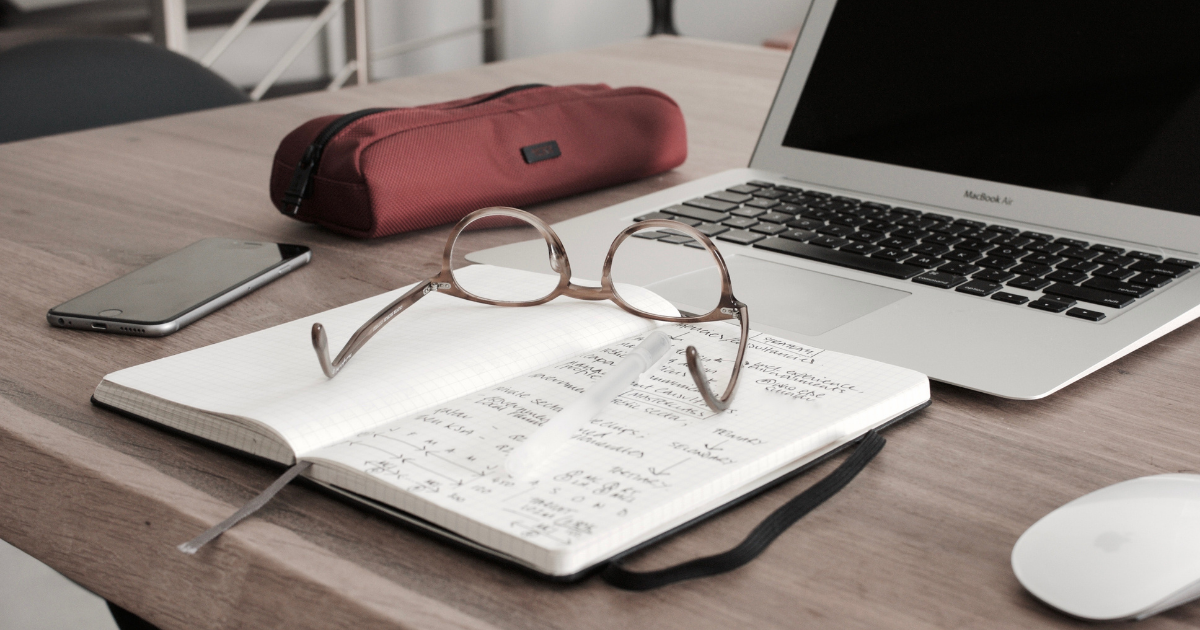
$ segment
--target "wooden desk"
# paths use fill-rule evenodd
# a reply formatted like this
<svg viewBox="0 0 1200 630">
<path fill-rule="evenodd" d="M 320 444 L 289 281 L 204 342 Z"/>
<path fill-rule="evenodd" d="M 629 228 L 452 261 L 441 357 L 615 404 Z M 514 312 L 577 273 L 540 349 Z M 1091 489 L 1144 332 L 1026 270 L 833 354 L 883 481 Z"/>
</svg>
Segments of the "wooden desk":
<svg viewBox="0 0 1200 630">
<path fill-rule="evenodd" d="M 760 559 L 735 573 L 640 594 L 618 591 L 594 580 L 571 586 L 549 585 L 475 558 L 298 486 L 286 489 L 274 503 L 193 558 L 173 549 L 268 486 L 277 472 L 91 407 L 87 399 L 103 374 L 341 305 L 433 274 L 447 228 L 367 242 L 352 241 L 280 217 L 265 196 L 270 157 L 283 134 L 311 116 L 381 105 L 416 105 L 528 82 L 638 84 L 660 88 L 679 100 L 688 121 L 691 149 L 687 164 L 664 176 L 541 206 L 535 212 L 553 222 L 723 169 L 746 165 L 787 58 L 781 51 L 665 38 L 562 54 L 0 146 L 0 436 L 0 536 L 82 584 L 163 628 L 309 627 L 630 628 L 921 628 L 1081 626 L 1047 609 L 1023 592 L 1010 570 L 1009 553 L 1019 533 L 1054 507 L 1098 487 L 1145 474 L 1198 470 L 1200 326 L 1188 326 L 1041 402 L 1011 402 L 935 384 L 933 407 L 887 434 L 889 446 L 848 488 L 780 538 Z M 52 329 L 43 321 L 47 308 L 199 239 L 219 235 L 310 244 L 314 263 L 165 339 L 143 339 Z M 657 566 L 731 547 L 765 515 L 830 469 L 833 463 L 643 555 L 637 566 Z M 1200 605 L 1192 604 L 1141 624 L 1142 629 L 1200 625 Z"/>
</svg>

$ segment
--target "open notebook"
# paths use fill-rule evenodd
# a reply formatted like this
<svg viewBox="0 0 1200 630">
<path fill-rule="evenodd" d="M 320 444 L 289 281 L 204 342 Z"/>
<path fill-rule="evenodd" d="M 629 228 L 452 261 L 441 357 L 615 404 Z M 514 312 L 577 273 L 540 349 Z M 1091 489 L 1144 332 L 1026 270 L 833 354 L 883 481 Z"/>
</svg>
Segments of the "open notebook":
<svg viewBox="0 0 1200 630">
<path fill-rule="evenodd" d="M 929 402 L 928 378 L 913 371 L 753 333 L 732 408 L 718 415 L 706 408 L 685 369 L 684 348 L 696 345 L 718 384 L 728 370 L 720 361 L 738 341 L 738 328 L 727 324 L 667 325 L 673 349 L 527 479 L 519 482 L 504 474 L 505 454 L 587 388 L 588 384 L 660 323 L 634 316 L 607 302 L 585 302 L 562 297 L 540 307 L 504 309 L 432 293 L 380 331 L 333 380 L 323 376 L 309 341 L 313 322 L 325 324 L 332 348 L 339 348 L 356 328 L 406 289 L 401 289 L 245 336 L 108 374 L 94 392 L 95 403 L 283 464 L 304 460 L 314 462 L 305 474 L 317 482 L 466 545 L 553 577 L 571 576 L 712 511 Z M 545 279 L 527 272 L 479 265 L 462 270 L 482 283 L 534 283 Z M 629 288 L 630 301 L 660 312 L 667 303 L 648 291 Z"/>
</svg>

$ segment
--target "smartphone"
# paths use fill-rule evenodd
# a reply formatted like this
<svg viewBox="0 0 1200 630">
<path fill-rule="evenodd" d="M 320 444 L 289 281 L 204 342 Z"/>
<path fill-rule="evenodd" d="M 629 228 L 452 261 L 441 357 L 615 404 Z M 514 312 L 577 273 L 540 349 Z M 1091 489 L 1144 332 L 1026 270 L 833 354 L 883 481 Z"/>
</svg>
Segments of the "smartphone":
<svg viewBox="0 0 1200 630">
<path fill-rule="evenodd" d="M 52 326 L 148 337 L 166 336 L 310 261 L 312 252 L 306 246 L 214 238 L 208 238 L 197 242 L 168 256 L 57 306 L 48 312 L 47 319 Z"/>
</svg>

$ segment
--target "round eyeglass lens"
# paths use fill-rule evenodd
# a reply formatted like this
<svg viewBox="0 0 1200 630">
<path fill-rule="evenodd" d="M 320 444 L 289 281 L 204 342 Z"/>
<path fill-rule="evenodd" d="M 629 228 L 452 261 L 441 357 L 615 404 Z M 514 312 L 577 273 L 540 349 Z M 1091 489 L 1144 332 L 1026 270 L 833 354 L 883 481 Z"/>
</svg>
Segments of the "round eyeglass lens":
<svg viewBox="0 0 1200 630">
<path fill-rule="evenodd" d="M 559 284 L 559 273 L 554 267 L 549 243 L 532 223 L 524 218 L 505 215 L 492 215 L 475 219 L 459 234 L 452 248 L 451 269 L 455 280 L 462 289 L 475 296 L 492 301 L 520 303 L 537 301 L 552 293 Z M 541 245 L 537 248 L 540 254 L 530 256 L 534 271 L 504 273 L 502 281 L 489 268 L 479 268 L 465 259 L 466 254 L 502 243 L 515 243 L 534 240 Z"/>
<path fill-rule="evenodd" d="M 722 293 L 722 277 L 714 254 L 701 242 L 688 235 L 684 231 L 665 227 L 647 227 L 639 229 L 619 245 L 613 257 L 611 275 L 617 293 L 626 303 L 640 311 L 657 316 L 672 317 L 708 314 L 718 307 Z M 649 292 L 637 287 L 645 287 Z"/>
</svg>

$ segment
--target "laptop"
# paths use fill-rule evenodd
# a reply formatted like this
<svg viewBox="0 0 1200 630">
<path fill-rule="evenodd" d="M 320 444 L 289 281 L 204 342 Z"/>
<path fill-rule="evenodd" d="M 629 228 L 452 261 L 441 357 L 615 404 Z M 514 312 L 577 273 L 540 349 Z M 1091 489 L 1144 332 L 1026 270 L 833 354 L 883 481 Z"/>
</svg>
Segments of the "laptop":
<svg viewBox="0 0 1200 630">
<path fill-rule="evenodd" d="M 866 0 L 814 0 L 748 167 L 719 173 L 557 224 L 577 276 L 595 279 L 612 236 L 639 219 L 669 217 L 689 223 L 712 238 L 729 264 L 735 296 L 748 305 L 753 328 L 799 342 L 912 368 L 947 383 L 1011 399 L 1042 398 L 1200 315 L 1200 37 L 1200 4 L 1183 0 L 1149 3 L 1042 0 L 881 2 Z M 713 259 L 677 234 L 663 233 L 623 244 L 624 280 L 649 287 L 687 311 L 696 312 Z M 545 246 L 521 243 L 474 253 L 469 260 L 532 269 L 545 268 Z"/>
</svg>

